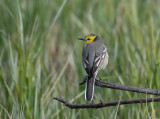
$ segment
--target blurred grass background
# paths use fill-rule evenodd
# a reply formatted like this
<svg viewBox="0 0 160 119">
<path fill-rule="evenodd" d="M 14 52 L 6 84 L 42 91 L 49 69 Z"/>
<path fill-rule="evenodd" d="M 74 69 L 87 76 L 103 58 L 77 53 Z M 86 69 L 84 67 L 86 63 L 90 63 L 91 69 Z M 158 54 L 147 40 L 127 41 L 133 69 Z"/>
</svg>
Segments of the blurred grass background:
<svg viewBox="0 0 160 119">
<path fill-rule="evenodd" d="M 53 96 L 58 97 L 63 97 L 74 103 L 87 103 L 84 98 L 84 92 L 85 86 L 79 86 L 78 83 L 81 82 L 86 75 L 82 67 L 81 60 L 81 51 L 84 44 L 76 39 L 78 37 L 82 37 L 88 34 L 93 33 L 98 34 L 106 45 L 108 49 L 109 56 L 109 63 L 106 69 L 99 73 L 103 79 L 110 82 L 141 87 L 157 89 L 160 87 L 160 65 L 160 19 L 160 1 L 156 0 L 118 0 L 93 0 L 89 1 L 81 0 L 18 0 L 14 1 L 8 0 L 1 0 L 0 3 L 0 118 L 3 119 L 40 119 L 73 119 L 77 118 L 94 119 L 118 118 L 131 119 L 135 118 L 139 119 L 150 118 L 156 119 L 160 118 L 160 112 L 159 114 L 160 105 L 159 103 L 137 104 L 96 109 L 72 110 L 52 99 Z M 109 89 L 104 89 L 95 87 L 95 93 L 94 98 L 96 103 L 98 103 L 100 98 L 104 99 L 106 101 L 147 97 L 153 97 L 153 96 L 128 92 Z"/>
</svg>

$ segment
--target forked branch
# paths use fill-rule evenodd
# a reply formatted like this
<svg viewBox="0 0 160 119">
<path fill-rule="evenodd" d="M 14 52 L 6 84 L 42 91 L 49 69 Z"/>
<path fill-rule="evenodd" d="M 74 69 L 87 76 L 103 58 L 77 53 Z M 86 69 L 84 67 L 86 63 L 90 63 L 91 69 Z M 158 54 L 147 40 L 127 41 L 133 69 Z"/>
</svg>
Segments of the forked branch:
<svg viewBox="0 0 160 119">
<path fill-rule="evenodd" d="M 62 103 L 66 106 L 72 109 L 89 108 L 101 108 L 111 106 L 123 105 L 127 104 L 144 103 L 152 102 L 156 102 L 160 101 L 160 97 L 148 98 L 134 99 L 122 100 L 107 102 L 103 102 L 105 101 L 100 100 L 100 103 L 94 104 L 72 104 L 68 101 L 61 98 L 57 98 L 56 97 L 52 98 Z M 99 87 L 106 88 L 116 89 L 121 90 L 129 91 L 133 92 L 149 94 L 158 95 L 160 95 L 160 90 L 156 89 L 142 88 L 130 86 L 128 86 L 117 84 L 111 83 L 101 80 L 95 80 L 95 85 Z M 85 79 L 83 82 L 78 85 L 82 85 L 86 83 Z"/>
<path fill-rule="evenodd" d="M 54 99 L 62 103 L 66 106 L 72 109 L 76 109 L 91 108 L 101 108 L 111 106 L 123 105 L 128 104 L 143 103 L 153 102 L 157 102 L 160 101 L 160 97 L 148 98 L 134 99 L 124 100 L 114 101 L 108 102 L 100 101 L 100 103 L 94 104 L 72 104 L 68 101 L 65 100 L 61 98 L 54 97 L 53 99 Z"/>
</svg>

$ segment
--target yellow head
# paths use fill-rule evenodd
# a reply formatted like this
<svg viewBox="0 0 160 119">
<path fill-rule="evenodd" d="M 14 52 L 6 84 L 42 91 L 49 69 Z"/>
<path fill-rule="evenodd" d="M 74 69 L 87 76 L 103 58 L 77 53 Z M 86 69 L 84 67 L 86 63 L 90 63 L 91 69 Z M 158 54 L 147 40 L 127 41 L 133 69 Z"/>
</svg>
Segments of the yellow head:
<svg viewBox="0 0 160 119">
<path fill-rule="evenodd" d="M 95 34 L 90 34 L 86 36 L 84 37 L 86 38 L 79 38 L 77 39 L 82 40 L 86 43 L 84 44 L 88 44 L 91 43 L 95 40 L 96 36 Z"/>
</svg>

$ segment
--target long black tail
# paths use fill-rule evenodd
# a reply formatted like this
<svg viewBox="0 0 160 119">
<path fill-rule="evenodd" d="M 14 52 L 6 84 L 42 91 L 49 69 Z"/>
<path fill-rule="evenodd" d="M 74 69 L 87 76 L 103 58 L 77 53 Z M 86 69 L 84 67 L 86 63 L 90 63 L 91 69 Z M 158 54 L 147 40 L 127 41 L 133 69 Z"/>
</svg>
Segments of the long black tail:
<svg viewBox="0 0 160 119">
<path fill-rule="evenodd" d="M 85 99 L 88 101 L 91 101 L 93 98 L 94 90 L 95 76 L 88 76 L 86 83 L 85 95 Z"/>
</svg>

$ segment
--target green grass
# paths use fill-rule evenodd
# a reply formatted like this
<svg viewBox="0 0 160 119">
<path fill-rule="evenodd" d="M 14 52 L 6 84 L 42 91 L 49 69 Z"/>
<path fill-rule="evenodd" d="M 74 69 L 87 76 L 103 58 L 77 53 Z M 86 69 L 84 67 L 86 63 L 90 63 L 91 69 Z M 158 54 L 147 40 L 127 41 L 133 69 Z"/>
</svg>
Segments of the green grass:
<svg viewBox="0 0 160 119">
<path fill-rule="evenodd" d="M 134 86 L 157 89 L 160 87 L 160 35 L 160 8 L 159 10 L 160 1 L 156 0 L 119 0 L 121 1 L 113 0 L 94 0 L 90 1 L 80 0 L 55 0 L 18 0 L 14 1 L 8 0 L 1 0 L 0 3 L 0 118 L 5 119 L 32 119 L 30 118 L 39 119 L 39 118 L 46 119 L 73 119 L 77 118 L 88 119 L 104 119 L 108 118 L 129 119 L 160 118 L 160 112 L 159 114 L 160 103 L 136 104 L 112 107 L 108 107 L 101 109 L 95 109 L 73 110 L 69 109 L 63 105 L 52 99 L 53 96 L 58 97 L 62 97 L 74 103 L 87 103 L 84 98 L 84 92 L 85 86 L 79 86 L 78 83 L 82 81 L 86 74 L 82 67 L 81 60 L 81 51 L 84 44 L 76 39 L 78 37 L 82 37 L 88 34 L 93 33 L 98 34 L 102 39 L 108 49 L 109 57 L 109 64 L 105 70 L 99 72 L 100 76 L 105 80 L 110 82 Z M 95 93 L 94 98 L 96 103 L 101 98 L 106 101 L 147 97 L 153 97 L 153 96 L 128 92 L 109 89 L 104 89 L 95 87 Z"/>
</svg>

